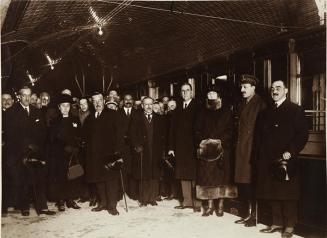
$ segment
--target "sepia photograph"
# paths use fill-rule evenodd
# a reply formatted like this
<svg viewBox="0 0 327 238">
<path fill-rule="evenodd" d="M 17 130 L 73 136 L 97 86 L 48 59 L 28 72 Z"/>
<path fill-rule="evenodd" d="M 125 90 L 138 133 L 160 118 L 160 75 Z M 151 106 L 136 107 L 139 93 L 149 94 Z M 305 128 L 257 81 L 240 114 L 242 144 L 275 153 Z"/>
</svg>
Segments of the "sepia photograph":
<svg viewBox="0 0 327 238">
<path fill-rule="evenodd" d="M 326 34 L 327 0 L 227 0 L 205 1 L 65 0 L 0 0 L 1 36 L 1 138 L 1 238 L 252 238 L 327 238 L 326 96 Z"/>
</svg>

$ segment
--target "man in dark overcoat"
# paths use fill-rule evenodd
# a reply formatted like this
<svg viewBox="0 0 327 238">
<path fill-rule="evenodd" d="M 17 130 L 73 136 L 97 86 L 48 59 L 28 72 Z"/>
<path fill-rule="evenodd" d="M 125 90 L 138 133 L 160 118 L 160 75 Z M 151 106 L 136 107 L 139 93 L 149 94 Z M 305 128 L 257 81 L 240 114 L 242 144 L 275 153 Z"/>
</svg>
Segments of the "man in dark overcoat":
<svg viewBox="0 0 327 238">
<path fill-rule="evenodd" d="M 172 116 L 169 139 L 169 149 L 168 154 L 176 157 L 175 179 L 180 180 L 182 191 L 182 197 L 181 205 L 174 207 L 177 209 L 192 208 L 197 211 L 200 211 L 200 207 L 201 205 L 199 201 L 195 200 L 193 193 L 195 187 L 196 171 L 196 148 L 194 136 L 194 130 L 196 114 L 198 109 L 194 99 L 192 99 L 193 93 L 191 84 L 186 83 L 181 86 L 181 95 L 183 99 L 182 103 L 177 108 Z"/>
<path fill-rule="evenodd" d="M 41 214 L 51 215 L 56 214 L 52 211 L 49 211 L 45 194 L 46 182 L 45 183 L 46 170 L 45 165 L 44 150 L 46 130 L 44 120 L 40 110 L 30 105 L 30 97 L 32 92 L 29 87 L 24 86 L 19 91 L 19 95 L 20 101 L 15 104 L 7 111 L 6 119 L 4 126 L 6 133 L 7 157 L 8 157 L 7 164 L 8 172 L 12 180 L 14 188 L 14 195 L 17 199 L 17 208 L 20 209 L 23 216 L 29 216 L 30 200 L 29 192 L 32 188 L 36 209 Z"/>
<path fill-rule="evenodd" d="M 296 104 L 291 102 L 286 98 L 288 91 L 283 81 L 279 80 L 272 83 L 271 90 L 271 96 L 273 100 L 273 105 L 264 110 L 258 117 L 258 125 L 259 131 L 257 141 L 259 141 L 257 166 L 257 186 L 256 190 L 257 198 L 265 200 L 270 203 L 272 210 L 272 226 L 266 228 L 260 231 L 266 233 L 270 233 L 283 230 L 282 237 L 292 237 L 294 228 L 297 221 L 297 202 L 299 199 L 300 193 L 298 156 L 300 152 L 304 147 L 308 138 L 308 128 L 304 112 L 301 107 Z"/>
<path fill-rule="evenodd" d="M 256 77 L 251 75 L 242 75 L 240 81 L 241 87 L 240 89 L 243 99 L 239 106 L 238 115 L 238 132 L 235 155 L 235 165 L 234 182 L 238 184 L 238 193 L 240 199 L 247 202 L 248 212 L 245 217 L 244 217 L 234 222 L 238 224 L 243 224 L 247 227 L 254 226 L 256 223 L 254 191 L 253 176 L 251 163 L 253 154 L 253 141 L 257 116 L 259 112 L 266 108 L 265 103 L 259 95 L 257 95 L 255 91 L 258 81 Z"/>
<path fill-rule="evenodd" d="M 149 97 L 145 97 L 142 101 L 143 112 L 138 112 L 132 119 L 130 129 L 130 134 L 132 146 L 135 152 L 135 155 L 132 162 L 132 173 L 134 177 L 139 183 L 139 200 L 141 206 L 152 205 L 157 205 L 156 200 L 159 194 L 159 181 L 161 173 L 160 167 L 165 145 L 165 134 L 163 121 L 160 115 L 153 113 L 153 99 Z"/>
<path fill-rule="evenodd" d="M 133 199 L 137 199 L 137 182 L 133 179 L 132 172 L 132 156 L 130 138 L 129 131 L 131 118 L 133 117 L 136 112 L 133 106 L 134 101 L 132 95 L 126 94 L 123 98 L 123 107 L 117 111 L 117 120 L 119 124 L 117 128 L 117 150 L 121 153 L 124 160 L 124 165 L 123 169 L 124 173 L 124 183 L 126 191 L 129 197 Z"/>
<path fill-rule="evenodd" d="M 117 129 L 116 112 L 111 110 L 104 110 L 104 99 L 101 93 L 96 92 L 92 96 L 92 101 L 95 111 L 88 119 L 86 136 L 87 144 L 86 173 L 86 181 L 89 183 L 94 183 L 97 189 L 97 193 L 100 200 L 97 207 L 93 208 L 92 211 L 98 211 L 107 210 L 112 215 L 118 215 L 119 213 L 116 208 L 117 202 L 120 197 L 120 176 L 119 171 L 105 169 L 105 165 L 109 162 L 113 162 L 111 159 L 116 151 Z"/>
<path fill-rule="evenodd" d="M 4 125 L 6 125 L 7 113 L 8 109 L 12 106 L 14 102 L 13 97 L 10 92 L 3 92 L 1 96 L 2 100 L 2 111 L 1 109 L 2 115 L 1 113 L 2 119 L 2 154 L 1 152 L 2 160 L 1 158 L 2 165 L 2 195 L 3 193 L 2 200 L 2 216 L 6 216 L 9 207 L 14 207 L 15 205 L 15 199 L 13 191 L 12 180 L 10 177 L 10 173 L 8 173 L 8 166 L 7 168 L 8 160 L 8 155 L 6 138 L 6 134 L 5 130 Z"/>
</svg>

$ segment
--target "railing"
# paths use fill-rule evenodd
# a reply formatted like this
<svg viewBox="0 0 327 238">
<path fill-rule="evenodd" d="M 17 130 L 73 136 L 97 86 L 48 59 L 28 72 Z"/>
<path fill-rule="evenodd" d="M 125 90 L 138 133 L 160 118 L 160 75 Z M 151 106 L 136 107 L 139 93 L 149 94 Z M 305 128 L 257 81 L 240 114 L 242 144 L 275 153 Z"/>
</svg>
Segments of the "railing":
<svg viewBox="0 0 327 238">
<path fill-rule="evenodd" d="M 317 132 L 324 132 L 326 129 L 326 111 L 316 110 L 305 110 L 305 114 L 308 122 L 309 128 L 310 131 Z"/>
</svg>

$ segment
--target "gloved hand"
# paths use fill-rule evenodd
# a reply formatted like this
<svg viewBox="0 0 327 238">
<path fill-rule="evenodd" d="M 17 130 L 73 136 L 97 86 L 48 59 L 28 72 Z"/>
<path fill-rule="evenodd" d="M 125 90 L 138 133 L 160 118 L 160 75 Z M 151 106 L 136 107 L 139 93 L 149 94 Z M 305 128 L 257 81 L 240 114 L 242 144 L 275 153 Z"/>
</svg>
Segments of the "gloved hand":
<svg viewBox="0 0 327 238">
<path fill-rule="evenodd" d="M 139 146 L 135 146 L 135 148 L 134 148 L 137 153 L 141 153 L 143 150 L 143 146 L 141 145 L 137 145 Z"/>
<path fill-rule="evenodd" d="M 124 162 L 122 158 L 121 158 L 113 162 L 111 162 L 106 164 L 105 167 L 108 170 L 118 170 L 122 169 Z"/>
</svg>

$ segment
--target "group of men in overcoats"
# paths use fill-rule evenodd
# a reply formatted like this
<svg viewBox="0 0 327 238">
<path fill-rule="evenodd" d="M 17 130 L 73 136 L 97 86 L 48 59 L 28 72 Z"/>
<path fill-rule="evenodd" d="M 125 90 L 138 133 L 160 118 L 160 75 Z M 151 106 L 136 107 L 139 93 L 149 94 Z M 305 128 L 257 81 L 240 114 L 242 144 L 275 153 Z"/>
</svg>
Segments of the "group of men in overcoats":
<svg viewBox="0 0 327 238">
<path fill-rule="evenodd" d="M 123 107 L 116 111 L 106 109 L 103 95 L 97 92 L 92 95 L 93 111 L 83 119 L 83 136 L 86 144 L 85 163 L 85 178 L 87 183 L 93 184 L 97 191 L 98 205 L 93 211 L 107 210 L 111 215 L 118 215 L 117 202 L 122 198 L 122 179 L 125 191 L 132 199 L 137 199 L 141 206 L 151 205 L 156 206 L 159 193 L 162 161 L 168 156 L 175 158 L 174 176 L 180 189 L 179 205 L 174 208 L 181 209 L 193 208 L 195 212 L 201 210 L 201 204 L 193 192 L 196 184 L 196 151 L 199 146 L 195 141 L 194 126 L 199 110 L 199 104 L 194 100 L 192 86 L 186 83 L 181 86 L 181 101 L 174 112 L 169 115 L 169 123 L 153 111 L 154 98 L 143 97 L 141 110 L 133 109 L 133 97 L 128 94 L 124 96 Z M 261 199 L 268 201 L 272 208 L 273 223 L 261 232 L 268 233 L 282 231 L 282 237 L 292 237 L 297 215 L 297 201 L 299 197 L 299 174 L 297 158 L 308 138 L 307 124 L 302 108 L 287 99 L 288 90 L 284 82 L 279 80 L 273 82 L 271 86 L 271 103 L 266 103 L 255 91 L 258 81 L 253 75 L 242 75 L 240 82 L 240 89 L 243 99 L 238 108 L 238 122 L 235 155 L 234 181 L 237 185 L 240 198 L 247 202 L 248 214 L 235 223 L 253 226 L 256 222 L 256 200 Z M 8 176 L 14 183 L 14 192 L 18 207 L 24 216 L 29 214 L 28 187 L 32 184 L 38 199 L 40 213 L 51 214 L 47 207 L 44 181 L 44 172 L 33 172 L 34 168 L 26 166 L 23 162 L 23 156 L 31 150 L 30 145 L 36 150 L 41 162 L 44 155 L 45 131 L 45 120 L 39 111 L 30 105 L 31 88 L 24 87 L 19 91 L 20 101 L 7 111 L 4 120 L 5 156 Z M 119 163 L 118 169 L 110 169 Z"/>
</svg>

